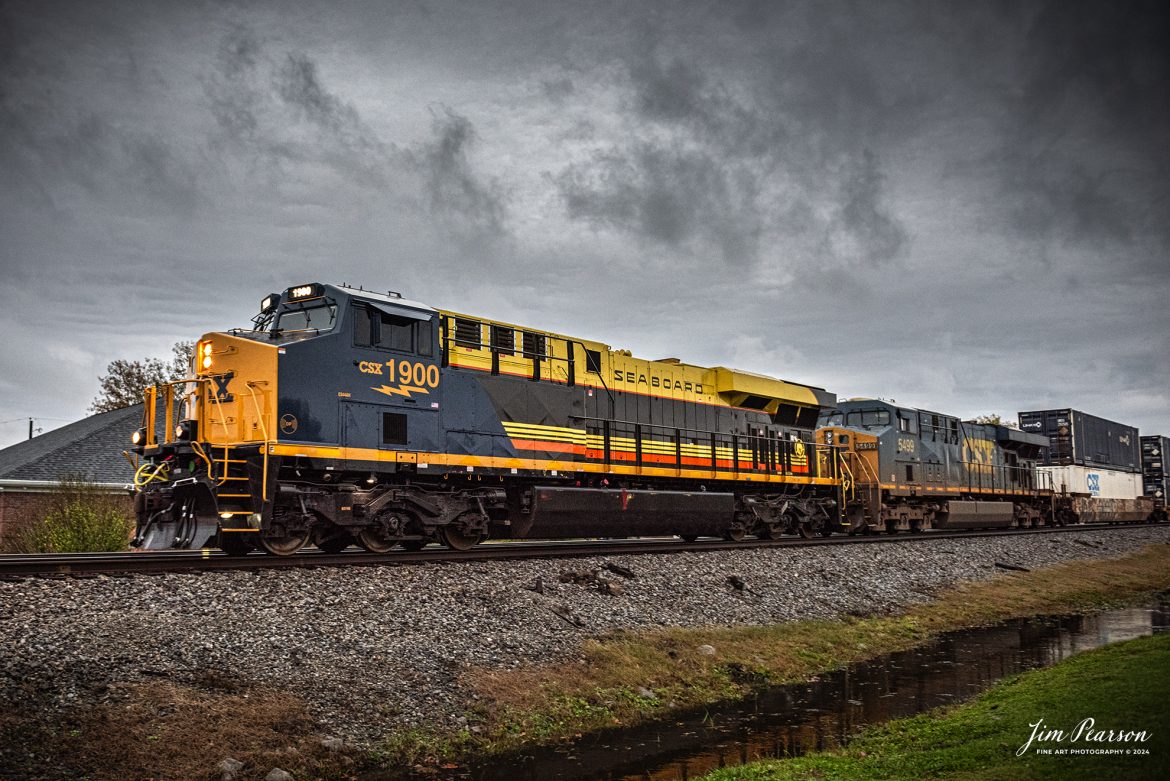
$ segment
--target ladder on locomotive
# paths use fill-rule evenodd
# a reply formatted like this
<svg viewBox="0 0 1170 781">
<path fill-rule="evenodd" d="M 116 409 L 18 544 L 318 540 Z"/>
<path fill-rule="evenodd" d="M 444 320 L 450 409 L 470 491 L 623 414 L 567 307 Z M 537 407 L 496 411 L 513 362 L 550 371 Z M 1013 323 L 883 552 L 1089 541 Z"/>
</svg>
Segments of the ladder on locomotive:
<svg viewBox="0 0 1170 781">
<path fill-rule="evenodd" d="M 244 458 L 232 457 L 240 455 L 227 446 L 218 449 L 219 453 L 213 452 L 213 463 L 215 467 L 214 481 L 217 487 L 217 497 L 218 509 L 221 515 L 229 513 L 233 516 L 250 516 L 254 511 L 255 505 L 248 468 L 248 460 Z"/>
<path fill-rule="evenodd" d="M 845 478 L 850 486 L 848 492 L 843 485 L 844 502 L 843 506 L 847 508 L 860 506 L 863 520 L 868 524 L 875 523 L 877 519 L 875 514 L 880 507 L 880 490 L 878 478 L 866 460 L 853 450 L 844 452 L 841 461 Z M 858 475 L 865 481 L 859 486 L 857 482 Z"/>
</svg>

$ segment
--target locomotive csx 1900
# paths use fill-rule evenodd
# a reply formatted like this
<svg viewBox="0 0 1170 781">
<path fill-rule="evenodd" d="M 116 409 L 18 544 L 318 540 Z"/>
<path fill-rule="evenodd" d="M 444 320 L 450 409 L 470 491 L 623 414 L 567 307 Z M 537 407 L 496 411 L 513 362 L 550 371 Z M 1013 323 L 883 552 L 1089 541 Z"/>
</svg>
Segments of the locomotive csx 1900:
<svg viewBox="0 0 1170 781">
<path fill-rule="evenodd" d="M 151 549 L 217 547 L 237 555 L 257 548 L 285 556 L 310 543 L 332 552 L 356 543 L 368 550 L 419 549 L 434 540 L 461 551 L 486 538 L 551 538 L 667 535 L 742 538 L 955 526 L 1027 525 L 1058 522 L 1052 489 L 1037 478 L 1034 456 L 1046 439 L 1006 429 L 960 429 L 955 419 L 874 405 L 855 410 L 821 388 L 721 367 L 697 367 L 672 358 L 645 360 L 601 343 L 437 309 L 390 294 L 312 282 L 266 296 L 250 330 L 207 333 L 196 344 L 191 377 L 148 389 L 142 427 L 134 433 L 136 546 Z M 932 458 L 901 464 L 910 442 Z M 874 429 L 899 426 L 906 415 L 915 427 L 888 437 Z M 864 418 L 885 414 L 880 426 Z"/>
</svg>

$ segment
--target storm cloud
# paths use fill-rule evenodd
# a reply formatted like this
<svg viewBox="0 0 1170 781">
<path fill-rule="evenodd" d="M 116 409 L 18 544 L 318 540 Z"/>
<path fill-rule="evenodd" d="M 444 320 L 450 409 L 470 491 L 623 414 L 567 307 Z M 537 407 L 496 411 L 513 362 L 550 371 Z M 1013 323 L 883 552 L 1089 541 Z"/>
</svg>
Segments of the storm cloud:
<svg viewBox="0 0 1170 781">
<path fill-rule="evenodd" d="M 247 322 L 259 299 L 270 291 L 315 279 L 397 290 L 430 303 L 599 339 L 646 355 L 743 368 L 824 386 L 845 396 L 878 395 L 962 415 L 1068 405 L 1170 435 L 1170 284 L 1169 17 L 1161 3 L 1046 2 L 970 4 L 900 2 L 467 3 L 434 0 L 410 4 L 109 2 L 95 5 L 23 1 L 0 5 L 0 258 L 6 290 L 0 383 L 0 445 L 19 439 L 30 415 L 48 426 L 83 415 L 106 363 L 117 357 L 166 356 L 171 342 Z"/>
</svg>

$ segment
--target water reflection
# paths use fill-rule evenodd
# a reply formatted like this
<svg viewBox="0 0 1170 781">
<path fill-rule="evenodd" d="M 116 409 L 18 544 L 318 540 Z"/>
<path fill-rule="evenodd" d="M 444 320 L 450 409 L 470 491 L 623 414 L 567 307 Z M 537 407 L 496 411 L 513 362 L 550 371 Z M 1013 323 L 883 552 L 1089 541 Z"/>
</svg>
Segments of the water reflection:
<svg viewBox="0 0 1170 781">
<path fill-rule="evenodd" d="M 1151 608 L 1117 610 L 1097 615 L 1018 620 L 993 627 L 949 634 L 922 648 L 861 663 L 810 682 L 774 688 L 754 699 L 638 728 L 617 731 L 567 747 L 537 751 L 476 768 L 455 770 L 447 777 L 483 781 L 603 781 L 672 781 L 696 778 L 712 770 L 765 758 L 792 756 L 839 746 L 863 726 L 903 717 L 970 698 L 1003 677 L 1028 669 L 1050 666 L 1074 654 L 1112 643 L 1170 630 L 1170 603 L 1168 599 Z"/>
</svg>

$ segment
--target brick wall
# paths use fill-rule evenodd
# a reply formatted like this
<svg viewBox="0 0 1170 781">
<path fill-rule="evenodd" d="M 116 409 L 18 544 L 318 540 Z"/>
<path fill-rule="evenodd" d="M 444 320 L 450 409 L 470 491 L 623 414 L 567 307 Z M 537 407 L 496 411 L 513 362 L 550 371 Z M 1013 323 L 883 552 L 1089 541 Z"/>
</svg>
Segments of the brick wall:
<svg viewBox="0 0 1170 781">
<path fill-rule="evenodd" d="M 50 491 L 41 489 L 37 490 L 25 490 L 6 488 L 0 491 L 0 551 L 6 551 L 19 530 L 28 524 L 36 521 L 41 517 L 48 502 L 55 495 Z M 125 502 L 126 513 L 133 514 L 133 499 L 124 491 L 110 491 L 121 502 Z"/>
</svg>

